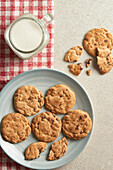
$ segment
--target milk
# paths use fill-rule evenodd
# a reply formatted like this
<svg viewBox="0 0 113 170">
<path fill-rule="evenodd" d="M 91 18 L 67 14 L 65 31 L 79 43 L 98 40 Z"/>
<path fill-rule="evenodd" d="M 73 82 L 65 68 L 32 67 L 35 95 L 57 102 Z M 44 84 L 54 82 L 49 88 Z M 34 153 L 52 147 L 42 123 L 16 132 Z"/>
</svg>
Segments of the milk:
<svg viewBox="0 0 113 170">
<path fill-rule="evenodd" d="M 17 50 L 25 52 L 29 52 L 34 50 L 38 48 L 40 45 L 43 39 L 43 33 L 41 28 L 40 25 L 33 20 L 28 18 L 24 18 L 19 20 L 13 24 L 10 30 L 10 40 L 12 44 Z"/>
</svg>

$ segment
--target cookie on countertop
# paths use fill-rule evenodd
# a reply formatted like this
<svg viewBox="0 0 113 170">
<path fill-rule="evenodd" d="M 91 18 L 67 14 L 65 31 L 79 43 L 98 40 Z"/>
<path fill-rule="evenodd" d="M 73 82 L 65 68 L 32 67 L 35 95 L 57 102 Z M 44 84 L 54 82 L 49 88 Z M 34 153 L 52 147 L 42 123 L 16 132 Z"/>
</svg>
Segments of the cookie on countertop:
<svg viewBox="0 0 113 170">
<path fill-rule="evenodd" d="M 80 74 L 83 69 L 83 64 L 81 63 L 77 63 L 79 64 L 72 64 L 68 65 L 69 69 L 70 72 L 77 76 L 80 75 Z"/>
<path fill-rule="evenodd" d="M 74 62 L 78 61 L 80 57 L 78 56 L 81 56 L 83 52 L 83 47 L 79 46 L 75 46 L 77 47 L 73 47 L 69 50 L 68 51 L 65 55 L 64 60 L 65 61 L 70 62 Z"/>
<path fill-rule="evenodd" d="M 43 112 L 39 114 L 34 117 L 32 123 L 32 130 L 35 135 L 40 141 L 47 142 L 51 142 L 55 140 L 59 135 L 59 134 L 61 131 L 61 121 L 59 117 L 58 117 L 54 114 L 50 112 Z"/>
<path fill-rule="evenodd" d="M 28 119 L 24 116 L 19 113 L 11 113 L 7 115 L 2 119 L 1 126 L 1 132 L 4 139 L 12 143 L 16 143 L 20 142 L 24 140 L 30 135 L 31 131 L 30 123 Z"/>
<path fill-rule="evenodd" d="M 44 105 L 44 101 L 43 96 L 40 90 L 36 89 L 34 86 L 28 85 L 24 85 L 26 86 L 23 86 L 17 89 L 14 95 L 14 106 L 16 110 L 22 114 L 27 116 L 31 116 L 35 114 L 40 111 L 41 107 Z"/>
<path fill-rule="evenodd" d="M 45 104 L 46 108 L 52 112 L 53 113 L 60 114 L 64 114 L 71 110 L 74 107 L 76 100 L 74 92 L 67 86 L 66 85 L 58 84 L 60 85 L 56 85 L 50 88 L 47 92 L 45 99 Z"/>
<path fill-rule="evenodd" d="M 66 136 L 75 140 L 78 140 L 87 136 L 90 132 L 92 128 L 92 122 L 91 118 L 90 118 L 88 113 L 84 111 L 77 109 L 78 110 L 73 110 L 69 112 L 68 113 L 68 114 L 63 117 L 62 122 L 62 129 L 64 133 Z"/>
<path fill-rule="evenodd" d="M 95 28 L 91 30 L 85 35 L 83 42 L 83 46 L 84 48 L 89 54 L 90 55 L 94 57 L 98 56 L 97 55 L 97 48 L 102 48 L 112 50 L 113 48 L 113 38 L 112 34 L 108 32 L 109 31 L 103 28 Z"/>
<path fill-rule="evenodd" d="M 26 148 L 25 152 L 24 156 L 25 154 L 25 159 L 28 160 L 32 160 L 39 157 L 40 153 L 44 151 L 46 149 L 47 143 L 43 142 L 36 142 L 38 143 L 33 143 L 31 144 Z"/>
<path fill-rule="evenodd" d="M 62 138 L 62 139 L 58 141 L 53 143 L 51 147 L 51 149 L 49 153 L 49 155 L 47 159 L 47 160 L 51 160 L 49 161 L 60 159 L 67 151 L 67 147 L 68 143 L 66 137 Z"/>
<path fill-rule="evenodd" d="M 97 49 L 98 56 L 97 57 L 97 64 L 101 74 L 103 75 L 104 74 L 108 73 L 113 67 L 113 57 L 110 50 L 106 49 Z"/>
</svg>

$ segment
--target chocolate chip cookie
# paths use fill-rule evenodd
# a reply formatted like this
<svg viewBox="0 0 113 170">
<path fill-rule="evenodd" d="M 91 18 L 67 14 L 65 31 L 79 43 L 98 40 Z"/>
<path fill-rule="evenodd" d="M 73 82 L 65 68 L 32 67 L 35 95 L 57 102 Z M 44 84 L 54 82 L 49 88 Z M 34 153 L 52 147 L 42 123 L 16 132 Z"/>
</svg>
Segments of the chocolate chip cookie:
<svg viewBox="0 0 113 170">
<path fill-rule="evenodd" d="M 68 113 L 68 114 L 63 117 L 62 124 L 62 129 L 63 131 L 66 136 L 75 140 L 78 140 L 87 136 L 90 132 L 92 128 L 92 122 L 91 118 L 90 118 L 88 113 L 84 111 L 80 110 L 74 110 L 69 112 Z"/>
<path fill-rule="evenodd" d="M 83 42 L 84 49 L 92 56 L 95 57 L 97 56 L 97 48 L 102 48 L 112 50 L 113 48 L 113 38 L 112 34 L 109 33 L 108 30 L 107 30 L 103 28 L 99 28 L 99 29 L 96 28 L 91 30 L 85 35 Z"/>
<path fill-rule="evenodd" d="M 47 160 L 51 160 L 49 161 L 60 159 L 67 151 L 67 147 L 68 143 L 66 137 L 62 138 L 62 139 L 58 141 L 53 143 L 51 147 L 51 149 L 49 153 L 49 155 L 47 159 Z"/>
<path fill-rule="evenodd" d="M 32 160 L 39 157 L 40 153 L 44 151 L 46 149 L 47 143 L 43 142 L 36 142 L 38 143 L 33 143 L 26 148 L 25 153 L 25 159 L 28 160 Z"/>
<path fill-rule="evenodd" d="M 54 114 L 50 112 L 43 112 L 39 114 L 33 118 L 32 125 L 32 130 L 36 137 L 41 141 L 45 142 L 49 142 L 53 141 L 58 137 L 61 130 L 61 121 L 59 117 L 58 117 Z"/>
<path fill-rule="evenodd" d="M 19 88 L 18 88 L 14 95 L 14 106 L 16 110 L 22 114 L 27 116 L 31 116 L 35 114 L 40 111 L 42 106 L 44 105 L 44 101 L 43 96 L 40 90 L 36 89 L 34 86 L 26 85 L 27 86 L 23 86 Z"/>
<path fill-rule="evenodd" d="M 74 107 L 76 100 L 74 92 L 68 87 L 66 85 L 58 84 L 60 85 L 56 85 L 50 88 L 47 93 L 45 99 L 45 104 L 46 108 L 52 112 L 53 113 L 60 114 L 64 114 L 66 113 Z"/>
<path fill-rule="evenodd" d="M 3 138 L 8 141 L 12 143 L 16 143 L 20 142 L 24 140 L 30 135 L 31 131 L 30 123 L 28 119 L 24 116 L 19 113 L 11 113 L 7 115 L 2 119 L 1 126 L 1 130 Z"/>
<path fill-rule="evenodd" d="M 83 47 L 79 46 L 75 46 L 77 47 L 73 47 L 65 54 L 64 61 L 70 62 L 74 62 L 78 61 L 83 52 Z"/>
</svg>

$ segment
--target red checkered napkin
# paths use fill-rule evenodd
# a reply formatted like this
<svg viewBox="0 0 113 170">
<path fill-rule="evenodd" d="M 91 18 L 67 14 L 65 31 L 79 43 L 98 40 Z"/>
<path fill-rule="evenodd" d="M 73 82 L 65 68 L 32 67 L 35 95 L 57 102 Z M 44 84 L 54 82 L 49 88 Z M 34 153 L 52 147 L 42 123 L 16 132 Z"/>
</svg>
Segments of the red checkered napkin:
<svg viewBox="0 0 113 170">
<path fill-rule="evenodd" d="M 0 0 L 0 91 L 6 83 L 14 77 L 19 74 L 25 71 L 43 67 L 50 68 L 54 67 L 53 66 L 53 54 L 54 46 L 53 48 L 54 42 L 53 36 L 54 34 L 54 23 L 50 24 L 47 28 L 50 36 L 50 40 L 49 43 L 43 51 L 33 58 L 32 58 L 28 60 L 23 60 L 17 57 L 10 48 L 9 48 L 4 39 L 4 32 L 7 26 L 14 20 L 19 16 L 25 13 L 31 13 L 33 14 L 40 19 L 45 15 L 48 13 L 54 13 L 54 0 Z M 6 155 L 2 150 L 0 147 L 0 170 L 20 170 L 29 169 L 23 167 L 16 163 L 6 156 Z"/>
</svg>

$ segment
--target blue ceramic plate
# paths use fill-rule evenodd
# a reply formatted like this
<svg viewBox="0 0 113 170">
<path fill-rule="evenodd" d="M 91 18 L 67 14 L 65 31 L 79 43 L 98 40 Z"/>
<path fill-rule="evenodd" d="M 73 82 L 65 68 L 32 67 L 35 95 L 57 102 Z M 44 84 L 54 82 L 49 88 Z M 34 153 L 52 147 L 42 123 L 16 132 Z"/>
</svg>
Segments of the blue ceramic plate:
<svg viewBox="0 0 113 170">
<path fill-rule="evenodd" d="M 68 86 L 75 92 L 77 101 L 73 109 L 81 109 L 88 112 L 91 118 L 93 123 L 93 128 L 94 126 L 94 117 L 93 108 L 91 102 L 87 93 L 76 80 L 64 73 L 56 70 L 48 69 L 36 69 L 38 70 L 33 70 L 25 72 L 17 76 L 10 81 L 3 89 L 0 94 L 0 122 L 3 117 L 9 113 L 15 112 L 13 105 L 13 95 L 18 87 L 25 85 L 32 85 L 39 89 L 43 93 L 44 97 L 46 93 L 49 88 L 57 84 L 64 84 Z M 31 161 L 25 160 L 24 155 L 24 151 L 31 143 L 39 141 L 33 136 L 32 132 L 31 134 L 26 140 L 17 144 L 12 144 L 3 140 L 2 136 L 0 134 L 0 143 L 1 147 L 9 157 L 18 163 L 26 167 L 34 169 L 51 169 L 59 167 L 64 165 L 68 163 L 77 157 L 83 150 L 86 146 L 91 136 L 93 129 L 92 127 L 92 130 L 88 136 L 80 140 L 76 141 L 68 138 L 68 150 L 67 152 L 61 159 L 53 161 L 48 161 L 46 160 L 50 147 L 53 142 L 47 144 L 47 149 L 42 154 L 41 152 L 40 158 Z M 59 136 L 55 141 L 59 140 L 63 137 L 63 133 L 61 132 Z M 34 116 L 30 116 L 32 117 L 28 117 L 28 118 L 31 122 Z M 44 106 L 39 113 L 45 111 L 45 110 Z M 65 115 L 58 115 L 61 119 Z"/>
</svg>

